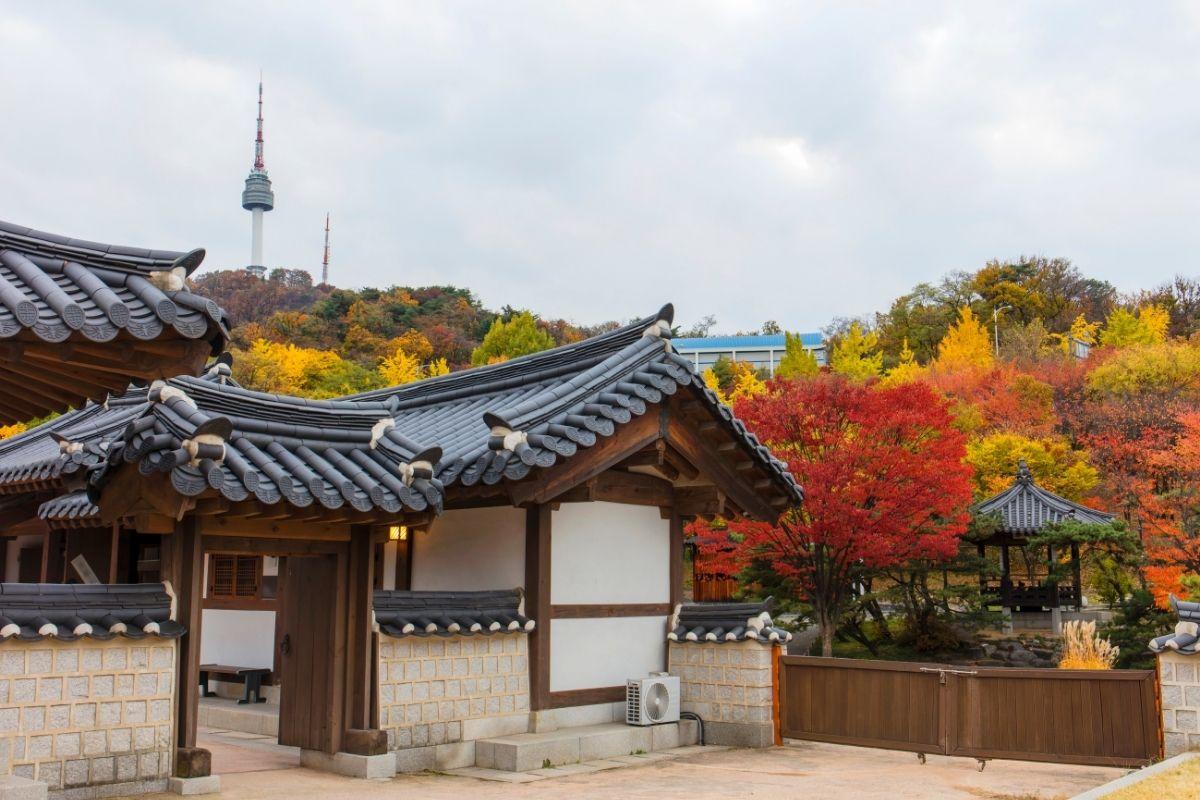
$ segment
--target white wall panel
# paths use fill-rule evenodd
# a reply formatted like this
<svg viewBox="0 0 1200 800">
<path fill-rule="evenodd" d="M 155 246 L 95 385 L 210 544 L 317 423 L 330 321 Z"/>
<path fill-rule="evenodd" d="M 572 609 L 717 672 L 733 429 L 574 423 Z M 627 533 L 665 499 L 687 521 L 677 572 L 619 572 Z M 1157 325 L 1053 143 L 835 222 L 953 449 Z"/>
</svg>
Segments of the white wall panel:
<svg viewBox="0 0 1200 800">
<path fill-rule="evenodd" d="M 412 581 L 412 590 L 472 590 L 511 589 L 524 585 L 525 533 L 526 510 L 506 506 L 490 508 L 451 510 L 436 518 L 427 531 L 415 533 Z"/>
<path fill-rule="evenodd" d="M 269 610 L 203 609 L 202 614 L 201 645 L 200 663 L 214 663 L 243 667 L 273 667 L 275 632 L 275 611 Z"/>
<path fill-rule="evenodd" d="M 552 574 L 552 604 L 635 603 L 662 603 L 670 600 L 669 566 L 670 548 L 670 522 L 661 518 L 658 507 L 601 502 L 563 503 L 552 515 Z"/>
<path fill-rule="evenodd" d="M 551 622 L 550 691 L 596 688 L 623 685 L 628 678 L 643 676 L 648 672 L 666 670 L 666 634 L 667 616 L 590 619 L 556 619 Z"/>
</svg>

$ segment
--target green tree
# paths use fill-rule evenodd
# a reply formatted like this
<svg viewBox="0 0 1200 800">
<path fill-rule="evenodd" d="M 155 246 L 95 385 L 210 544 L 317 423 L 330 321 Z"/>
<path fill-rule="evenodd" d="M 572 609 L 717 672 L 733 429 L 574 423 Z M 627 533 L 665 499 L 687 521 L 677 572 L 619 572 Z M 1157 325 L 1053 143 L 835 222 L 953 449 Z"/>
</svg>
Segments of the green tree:
<svg viewBox="0 0 1200 800">
<path fill-rule="evenodd" d="M 777 367 L 775 373 L 777 377 L 789 379 L 812 376 L 820 371 L 819 365 L 814 355 L 804 347 L 800 335 L 785 332 L 785 353 Z"/>
<path fill-rule="evenodd" d="M 872 331 L 864 332 L 859 322 L 852 322 L 848 330 L 834 343 L 830 363 L 832 371 L 854 379 L 862 380 L 879 375 L 883 365 L 883 354 L 877 350 L 878 336 Z"/>
<path fill-rule="evenodd" d="M 495 320 L 480 345 L 472 353 L 471 360 L 473 365 L 482 365 L 499 362 L 548 349 L 554 346 L 554 341 L 551 335 L 539 327 L 538 323 L 529 311 L 514 313 L 507 322 L 499 318 Z"/>
</svg>

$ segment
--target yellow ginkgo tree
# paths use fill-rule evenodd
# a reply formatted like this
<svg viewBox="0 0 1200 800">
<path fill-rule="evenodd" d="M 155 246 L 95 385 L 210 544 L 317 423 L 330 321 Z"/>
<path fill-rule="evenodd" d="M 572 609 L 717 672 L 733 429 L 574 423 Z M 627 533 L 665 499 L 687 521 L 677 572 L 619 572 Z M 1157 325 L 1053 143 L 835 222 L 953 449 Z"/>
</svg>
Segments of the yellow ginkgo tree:
<svg viewBox="0 0 1200 800">
<path fill-rule="evenodd" d="M 987 331 L 970 306 L 964 306 L 960 309 L 958 319 L 949 329 L 938 345 L 935 365 L 941 371 L 947 371 L 976 368 L 981 369 L 990 368 L 994 363 L 993 342 Z"/>
</svg>

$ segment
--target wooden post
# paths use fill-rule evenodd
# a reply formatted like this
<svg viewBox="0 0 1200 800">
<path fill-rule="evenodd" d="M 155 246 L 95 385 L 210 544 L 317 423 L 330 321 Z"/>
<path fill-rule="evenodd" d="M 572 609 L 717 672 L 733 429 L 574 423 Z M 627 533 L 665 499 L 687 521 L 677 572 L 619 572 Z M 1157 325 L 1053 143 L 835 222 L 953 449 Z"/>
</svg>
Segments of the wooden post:
<svg viewBox="0 0 1200 800">
<path fill-rule="evenodd" d="M 669 557 L 670 561 L 669 598 L 673 614 L 675 606 L 683 602 L 683 547 L 684 531 L 683 521 L 677 511 L 672 507 L 670 519 L 670 532 Z"/>
<path fill-rule="evenodd" d="M 346 731 L 366 730 L 371 728 L 373 698 L 376 693 L 371 689 L 376 683 L 376 665 L 373 658 L 373 585 L 375 550 L 372 527 L 364 525 L 353 525 L 350 530 L 351 538 L 349 546 L 349 572 L 347 585 L 346 666 L 344 678 L 346 701 L 344 708 Z M 346 736 L 346 743 L 356 741 L 354 736 Z"/>
<path fill-rule="evenodd" d="M 177 605 L 177 619 L 186 629 L 185 635 L 178 640 L 178 653 L 176 739 L 178 748 L 190 750 L 196 748 L 202 610 L 202 583 L 204 567 L 204 556 L 201 537 L 195 516 L 190 516 L 176 524 L 170 543 L 171 558 L 169 574 Z M 193 774 L 186 777 L 201 777 Z"/>
<path fill-rule="evenodd" d="M 114 584 L 118 582 L 119 571 L 120 541 L 120 526 L 119 522 L 114 522 L 112 526 L 110 548 L 109 565 L 107 583 Z"/>
<path fill-rule="evenodd" d="M 781 660 L 783 652 L 783 646 L 771 645 L 772 677 L 772 716 L 774 745 L 779 747 L 783 745 L 781 710 L 781 693 L 782 665 Z"/>
<path fill-rule="evenodd" d="M 41 573 L 41 583 L 60 583 L 64 582 L 63 531 L 55 529 L 48 529 L 44 535 L 43 542 Z"/>
<path fill-rule="evenodd" d="M 9 538 L 0 537 L 0 583 L 7 582 L 7 553 L 10 540 Z"/>
<path fill-rule="evenodd" d="M 530 705 L 533 710 L 541 710 L 549 707 L 551 610 L 551 507 L 547 504 L 534 504 L 526 510 L 525 613 L 536 621 L 536 627 L 529 637 Z"/>
<path fill-rule="evenodd" d="M 979 583 L 981 594 L 986 591 L 986 584 L 987 580 L 985 571 L 986 567 L 985 563 L 986 555 L 986 545 L 980 541 L 977 545 L 977 553 L 980 561 L 979 570 Z"/>
</svg>

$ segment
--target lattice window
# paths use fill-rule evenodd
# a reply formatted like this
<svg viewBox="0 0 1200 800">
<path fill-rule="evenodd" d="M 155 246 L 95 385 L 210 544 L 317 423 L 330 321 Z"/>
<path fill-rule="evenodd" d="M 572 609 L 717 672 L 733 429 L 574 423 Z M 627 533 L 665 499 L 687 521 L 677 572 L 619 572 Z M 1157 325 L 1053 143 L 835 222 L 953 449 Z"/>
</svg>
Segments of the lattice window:
<svg viewBox="0 0 1200 800">
<path fill-rule="evenodd" d="M 208 578 L 208 598 L 259 598 L 262 573 L 262 557 L 252 556 L 213 553 L 209 555 Z"/>
</svg>

